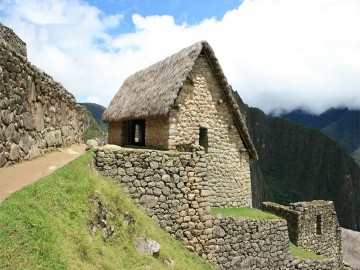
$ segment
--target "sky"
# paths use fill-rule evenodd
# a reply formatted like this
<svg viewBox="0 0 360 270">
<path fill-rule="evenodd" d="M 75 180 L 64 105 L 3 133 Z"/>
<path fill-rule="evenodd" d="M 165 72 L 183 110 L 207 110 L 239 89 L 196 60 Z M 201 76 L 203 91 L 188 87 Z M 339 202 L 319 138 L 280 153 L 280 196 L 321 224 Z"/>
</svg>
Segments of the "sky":
<svg viewBox="0 0 360 270">
<path fill-rule="evenodd" d="M 28 58 L 32 63 L 49 74 L 75 96 L 78 102 L 94 102 L 107 106 L 126 78 L 135 72 L 201 40 L 207 40 L 212 47 L 229 82 L 248 106 L 261 108 L 264 112 L 274 114 L 300 109 L 319 114 L 332 107 L 346 107 L 360 110 L 360 0 L 170 0 L 0 0 L 0 22 L 13 29 L 19 37 L 27 43 Z"/>
</svg>

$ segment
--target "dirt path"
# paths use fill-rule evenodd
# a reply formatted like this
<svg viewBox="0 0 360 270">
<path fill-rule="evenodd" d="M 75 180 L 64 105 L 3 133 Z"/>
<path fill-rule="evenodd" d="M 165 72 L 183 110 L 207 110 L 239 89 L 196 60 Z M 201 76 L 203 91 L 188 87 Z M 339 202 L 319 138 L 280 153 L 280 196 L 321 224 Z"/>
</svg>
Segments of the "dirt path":
<svg viewBox="0 0 360 270">
<path fill-rule="evenodd" d="M 81 144 L 79 145 L 74 145 L 70 147 L 62 149 L 61 151 L 52 152 L 38 158 L 5 168 L 0 168 L 0 202 L 1 202 L 12 193 L 22 188 L 23 187 L 36 181 L 40 178 L 45 176 L 53 172 L 57 169 L 63 166 L 80 155 L 85 152 L 85 145 Z"/>
</svg>

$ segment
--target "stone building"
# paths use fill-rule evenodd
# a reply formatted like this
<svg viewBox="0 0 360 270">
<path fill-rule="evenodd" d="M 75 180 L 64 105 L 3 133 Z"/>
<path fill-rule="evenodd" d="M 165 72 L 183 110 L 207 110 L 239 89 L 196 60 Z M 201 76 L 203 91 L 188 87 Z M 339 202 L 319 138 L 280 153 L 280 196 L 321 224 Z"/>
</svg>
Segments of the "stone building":
<svg viewBox="0 0 360 270">
<path fill-rule="evenodd" d="M 83 110 L 76 102 L 74 96 L 70 93 L 59 83 L 54 81 L 52 77 L 30 63 L 27 59 L 26 44 L 9 28 L 0 23 L 0 167 L 6 166 L 39 156 L 47 152 L 63 146 L 67 146 L 82 141 L 83 127 Z"/>
<path fill-rule="evenodd" d="M 206 160 L 208 167 L 208 183 L 209 201 L 211 206 L 228 207 L 251 207 L 252 203 L 251 194 L 250 159 L 257 159 L 257 153 L 250 138 L 241 113 L 233 96 L 232 90 L 212 49 L 207 42 L 201 41 L 149 67 L 134 74 L 127 78 L 103 115 L 103 121 L 109 123 L 109 132 L 108 139 L 109 143 L 124 146 L 136 146 L 169 150 L 179 150 L 189 148 L 192 144 L 202 146 L 206 153 Z"/>
</svg>

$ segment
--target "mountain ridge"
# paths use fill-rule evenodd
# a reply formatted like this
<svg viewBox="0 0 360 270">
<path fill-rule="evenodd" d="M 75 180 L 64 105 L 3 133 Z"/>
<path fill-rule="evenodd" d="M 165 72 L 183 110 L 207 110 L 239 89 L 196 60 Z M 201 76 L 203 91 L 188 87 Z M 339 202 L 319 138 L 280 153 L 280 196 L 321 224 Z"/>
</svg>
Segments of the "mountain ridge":
<svg viewBox="0 0 360 270">
<path fill-rule="evenodd" d="M 318 129 L 331 138 L 336 141 L 339 142 L 354 159 L 360 167 L 360 110 L 354 110 L 346 108 L 332 108 L 319 115 L 315 115 L 302 110 L 295 110 L 291 112 L 280 114 L 280 117 L 308 127 Z"/>
</svg>

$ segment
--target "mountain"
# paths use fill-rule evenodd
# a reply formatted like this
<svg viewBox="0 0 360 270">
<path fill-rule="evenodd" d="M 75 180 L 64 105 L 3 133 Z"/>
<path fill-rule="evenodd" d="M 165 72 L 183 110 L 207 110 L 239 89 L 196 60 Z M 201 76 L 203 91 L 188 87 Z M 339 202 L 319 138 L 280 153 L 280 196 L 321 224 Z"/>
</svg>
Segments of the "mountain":
<svg viewBox="0 0 360 270">
<path fill-rule="evenodd" d="M 285 119 L 268 116 L 257 108 L 249 108 L 241 99 L 238 94 L 234 92 L 241 110 L 245 118 L 249 132 L 259 156 L 259 160 L 251 163 L 251 170 L 253 182 L 253 203 L 255 207 L 260 207 L 262 201 L 273 201 L 287 206 L 290 202 L 305 201 L 321 199 L 334 201 L 341 226 L 354 230 L 360 230 L 360 168 L 341 146 L 318 130 L 308 128 Z"/>
<path fill-rule="evenodd" d="M 306 126 L 312 128 L 318 129 L 341 144 L 346 150 L 355 160 L 360 167 L 360 110 L 350 110 L 346 108 L 340 108 L 336 109 L 331 109 L 319 115 L 314 115 L 301 110 L 296 110 L 279 116 L 281 117 Z"/>
<path fill-rule="evenodd" d="M 85 142 L 90 139 L 97 139 L 101 142 L 105 141 L 104 140 L 103 130 L 100 128 L 97 122 L 90 111 L 83 105 L 81 106 L 83 106 L 85 110 L 84 115 L 84 129 L 83 138 L 84 142 Z"/>
<path fill-rule="evenodd" d="M 102 121 L 102 115 L 106 108 L 103 106 L 98 104 L 92 103 L 78 103 L 81 105 L 85 107 L 90 111 L 92 115 L 95 119 L 102 131 L 107 132 L 108 128 L 108 124 L 103 122 Z"/>
</svg>

